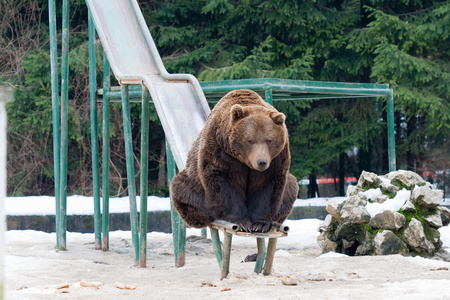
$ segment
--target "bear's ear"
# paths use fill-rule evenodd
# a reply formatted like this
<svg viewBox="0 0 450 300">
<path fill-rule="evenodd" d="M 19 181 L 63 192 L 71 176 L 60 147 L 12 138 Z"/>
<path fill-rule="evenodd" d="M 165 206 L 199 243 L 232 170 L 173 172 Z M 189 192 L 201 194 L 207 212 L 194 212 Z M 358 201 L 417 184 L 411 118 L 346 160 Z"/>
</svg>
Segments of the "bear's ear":
<svg viewBox="0 0 450 300">
<path fill-rule="evenodd" d="M 284 114 L 279 112 L 272 112 L 271 111 L 270 116 L 274 123 L 278 125 L 282 125 L 285 121 L 285 117 L 286 118 Z"/>
<path fill-rule="evenodd" d="M 232 106 L 231 111 L 231 124 L 233 124 L 241 119 L 242 119 L 248 115 L 249 113 L 244 107 L 238 104 L 236 104 Z"/>
</svg>

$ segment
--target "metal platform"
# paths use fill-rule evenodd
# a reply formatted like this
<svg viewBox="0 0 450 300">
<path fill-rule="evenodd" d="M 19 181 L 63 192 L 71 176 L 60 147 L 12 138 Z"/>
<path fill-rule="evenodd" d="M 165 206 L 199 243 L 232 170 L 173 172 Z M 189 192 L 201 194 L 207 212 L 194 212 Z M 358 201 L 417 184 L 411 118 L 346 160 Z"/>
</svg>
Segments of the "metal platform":
<svg viewBox="0 0 450 300">
<path fill-rule="evenodd" d="M 270 275 L 272 268 L 277 239 L 288 235 L 289 227 L 278 223 L 273 223 L 269 232 L 265 233 L 257 232 L 251 233 L 238 231 L 238 225 L 222 220 L 216 220 L 210 225 L 211 237 L 215 254 L 221 271 L 221 279 L 225 278 L 229 273 L 232 237 L 233 235 L 250 238 L 256 238 L 258 251 L 254 271 L 258 275 L 262 270 L 264 275 Z M 223 250 L 221 246 L 218 230 L 222 231 L 224 235 Z M 266 252 L 265 238 L 268 238 L 267 250 Z"/>
</svg>

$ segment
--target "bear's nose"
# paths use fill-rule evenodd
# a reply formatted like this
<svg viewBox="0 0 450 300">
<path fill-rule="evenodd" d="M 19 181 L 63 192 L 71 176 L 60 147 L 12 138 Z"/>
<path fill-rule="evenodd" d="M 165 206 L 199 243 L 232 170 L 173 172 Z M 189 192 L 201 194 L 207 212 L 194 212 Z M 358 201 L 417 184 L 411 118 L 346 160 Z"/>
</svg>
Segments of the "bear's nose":
<svg viewBox="0 0 450 300">
<path fill-rule="evenodd" d="M 264 169 L 267 165 L 267 160 L 263 159 L 259 159 L 257 163 L 258 163 L 258 167 L 261 169 Z"/>
</svg>

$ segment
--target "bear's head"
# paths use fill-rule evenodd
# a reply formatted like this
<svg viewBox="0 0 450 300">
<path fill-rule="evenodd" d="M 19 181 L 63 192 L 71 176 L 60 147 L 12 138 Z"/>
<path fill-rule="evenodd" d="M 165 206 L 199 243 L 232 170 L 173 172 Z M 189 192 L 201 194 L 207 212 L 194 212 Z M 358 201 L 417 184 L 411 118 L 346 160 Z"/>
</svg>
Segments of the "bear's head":
<svg viewBox="0 0 450 300">
<path fill-rule="evenodd" d="M 231 129 L 229 139 L 229 143 L 233 156 L 254 170 L 264 171 L 269 168 L 272 161 L 286 146 L 288 137 L 285 122 L 285 115 L 275 110 L 259 106 L 243 106 L 236 104 L 231 107 L 230 124 Z"/>
</svg>

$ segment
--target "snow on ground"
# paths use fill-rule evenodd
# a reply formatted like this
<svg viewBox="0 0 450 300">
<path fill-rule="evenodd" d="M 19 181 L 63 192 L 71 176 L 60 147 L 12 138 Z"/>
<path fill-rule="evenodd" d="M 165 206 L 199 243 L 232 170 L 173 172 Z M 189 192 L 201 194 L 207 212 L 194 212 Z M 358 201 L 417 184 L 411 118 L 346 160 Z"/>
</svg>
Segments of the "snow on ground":
<svg viewBox="0 0 450 300">
<path fill-rule="evenodd" d="M 18 216 L 21 215 L 51 215 L 55 214 L 55 198 L 51 196 L 41 196 L 37 197 L 7 197 L 5 205 L 5 214 Z M 91 215 L 94 213 L 93 202 L 93 198 L 79 195 L 75 195 L 67 197 L 67 215 Z M 162 198 L 153 196 L 149 196 L 148 201 L 148 211 L 159 211 L 170 210 L 170 198 Z M 128 197 L 120 197 L 118 198 L 110 198 L 110 213 L 118 213 L 129 212 L 129 203 Z M 326 206 L 328 198 L 311 198 L 313 199 L 297 200 L 294 205 L 297 206 Z M 140 206 L 140 197 L 138 195 L 136 199 L 138 211 Z M 337 201 L 342 202 L 345 197 L 336 197 Z"/>
<path fill-rule="evenodd" d="M 33 197 L 7 197 L 5 203 L 5 214 L 17 216 L 22 215 L 55 215 L 55 198 L 51 196 L 35 196 Z M 93 215 L 94 211 L 93 202 L 93 197 L 74 195 L 67 197 L 67 215 Z M 346 197 L 335 197 L 331 198 L 321 197 L 322 198 L 298 199 L 294 204 L 295 207 L 314 206 L 326 206 L 329 199 L 334 199 L 339 205 Z M 153 196 L 148 196 L 148 211 L 159 211 L 170 210 L 170 199 Z M 120 197 L 118 198 L 110 198 L 110 205 L 109 207 L 110 213 L 120 213 L 129 212 L 129 203 L 128 197 Z M 443 199 L 442 204 L 450 205 L 450 199 Z M 138 195 L 136 199 L 138 211 L 140 206 L 140 197 Z"/>
<path fill-rule="evenodd" d="M 317 219 L 287 220 L 285 224 L 291 228 L 288 237 L 278 239 L 273 271 L 271 276 L 253 274 L 254 263 L 242 263 L 245 257 L 256 252 L 256 243 L 254 239 L 234 236 L 229 277 L 220 281 L 220 273 L 210 240 L 188 238 L 186 246 L 186 266 L 179 268 L 174 267 L 172 235 L 158 232 L 148 233 L 147 268 L 133 268 L 133 253 L 131 245 L 131 233 L 127 231 L 110 232 L 110 252 L 94 251 L 94 235 L 69 232 L 67 236 L 68 251 L 55 251 L 56 234 L 28 230 L 6 232 L 5 281 L 5 299 L 84 299 L 89 297 L 104 299 L 259 299 L 450 299 L 450 262 L 422 257 L 404 257 L 399 255 L 354 257 L 333 253 L 322 254 L 316 241 L 318 235 L 317 228 L 321 221 Z M 27 210 L 26 214 L 48 214 L 42 212 L 52 210 L 54 198 L 49 197 L 47 209 L 40 198 L 33 211 L 26 199 L 8 198 L 6 204 L 6 214 Z M 85 214 L 92 205 L 92 198 L 75 196 L 68 199 L 69 214 Z M 450 227 L 440 228 L 441 238 L 446 249 L 450 251 Z M 154 197 L 148 202 L 152 210 L 169 205 L 168 200 Z M 200 235 L 199 229 L 188 229 L 187 236 Z M 296 204 L 314 205 L 312 199 Z M 127 211 L 127 201 L 117 200 L 126 203 L 124 211 Z M 127 285 L 132 289 L 119 289 Z M 112 201 L 112 212 L 116 209 Z M 286 285 L 287 281 L 297 285 Z M 82 203 L 87 203 L 84 209 Z"/>
</svg>

